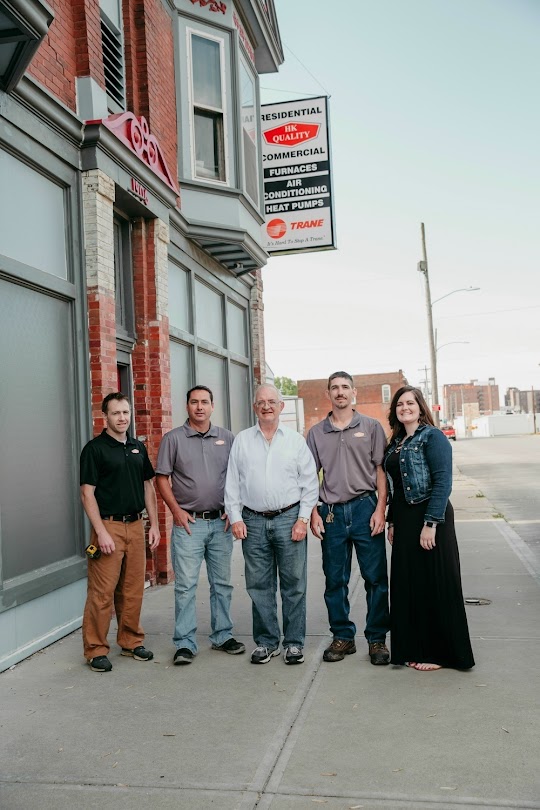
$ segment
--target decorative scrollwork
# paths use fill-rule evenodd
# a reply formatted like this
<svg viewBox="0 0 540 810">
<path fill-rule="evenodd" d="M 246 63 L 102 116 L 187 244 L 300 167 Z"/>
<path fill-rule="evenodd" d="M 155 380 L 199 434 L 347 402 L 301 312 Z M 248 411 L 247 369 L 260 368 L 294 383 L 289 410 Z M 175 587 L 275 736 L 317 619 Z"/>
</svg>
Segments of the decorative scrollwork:
<svg viewBox="0 0 540 810">
<path fill-rule="evenodd" d="M 158 141 L 155 136 L 151 134 L 147 120 L 142 116 L 138 118 L 131 112 L 120 113 L 103 120 L 103 124 L 133 152 L 176 193 L 179 193 L 177 185 L 170 172 Z"/>
<path fill-rule="evenodd" d="M 209 11 L 216 12 L 220 12 L 224 14 L 226 13 L 226 4 L 217 0 L 191 0 L 191 4 L 199 3 L 201 7 L 209 6 Z"/>
</svg>

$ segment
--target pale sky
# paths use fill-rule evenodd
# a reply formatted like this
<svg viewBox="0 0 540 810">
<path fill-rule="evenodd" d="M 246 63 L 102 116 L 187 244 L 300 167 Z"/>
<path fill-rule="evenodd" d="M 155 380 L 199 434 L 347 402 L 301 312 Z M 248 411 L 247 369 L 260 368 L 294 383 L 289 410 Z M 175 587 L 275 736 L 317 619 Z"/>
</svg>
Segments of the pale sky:
<svg viewBox="0 0 540 810">
<path fill-rule="evenodd" d="M 429 358 L 424 285 L 416 264 L 422 257 L 420 223 L 425 222 L 432 301 L 462 287 L 479 286 L 480 291 L 456 293 L 433 306 L 434 324 L 438 332 L 438 385 L 495 377 L 502 399 L 507 386 L 540 388 L 540 104 L 540 0 L 275 0 L 286 60 L 279 73 L 261 77 L 263 103 L 325 94 L 321 84 L 330 96 L 335 210 L 338 251 L 271 258 L 263 271 L 267 361 L 275 374 L 295 379 L 324 377 L 340 368 L 355 374 L 403 370 L 410 383 L 420 384 Z"/>
</svg>

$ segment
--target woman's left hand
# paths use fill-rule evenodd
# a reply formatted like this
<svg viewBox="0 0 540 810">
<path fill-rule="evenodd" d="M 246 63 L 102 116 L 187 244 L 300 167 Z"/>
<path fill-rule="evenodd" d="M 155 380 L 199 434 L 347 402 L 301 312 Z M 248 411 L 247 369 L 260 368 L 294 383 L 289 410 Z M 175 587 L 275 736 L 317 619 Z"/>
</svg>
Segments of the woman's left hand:
<svg viewBox="0 0 540 810">
<path fill-rule="evenodd" d="M 436 543 L 435 537 L 436 533 L 436 527 L 434 526 L 431 528 L 424 525 L 420 537 L 420 544 L 423 549 L 427 550 L 431 550 L 435 547 Z"/>
</svg>

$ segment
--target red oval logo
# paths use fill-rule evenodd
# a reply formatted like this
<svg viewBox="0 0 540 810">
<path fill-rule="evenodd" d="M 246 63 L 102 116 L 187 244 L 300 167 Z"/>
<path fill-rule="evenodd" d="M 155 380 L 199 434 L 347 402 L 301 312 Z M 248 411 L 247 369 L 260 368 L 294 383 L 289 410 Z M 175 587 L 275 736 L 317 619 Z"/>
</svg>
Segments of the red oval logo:
<svg viewBox="0 0 540 810">
<path fill-rule="evenodd" d="M 277 218 L 272 220 L 267 224 L 266 229 L 269 237 L 273 239 L 281 239 L 285 235 L 287 228 L 285 221 L 281 219 Z"/>
</svg>

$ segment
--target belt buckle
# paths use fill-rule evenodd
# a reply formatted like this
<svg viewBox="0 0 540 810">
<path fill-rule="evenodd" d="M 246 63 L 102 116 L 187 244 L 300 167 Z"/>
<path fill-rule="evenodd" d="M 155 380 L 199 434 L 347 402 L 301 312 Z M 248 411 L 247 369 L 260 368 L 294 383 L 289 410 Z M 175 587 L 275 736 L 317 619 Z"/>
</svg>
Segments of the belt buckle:
<svg viewBox="0 0 540 810">
<path fill-rule="evenodd" d="M 210 520 L 210 518 L 204 516 L 209 515 L 211 510 L 204 510 L 202 513 L 202 519 L 206 520 Z"/>
<path fill-rule="evenodd" d="M 122 517 L 122 521 L 123 523 L 127 523 L 128 521 L 128 519 L 126 519 L 130 516 L 124 515 Z"/>
</svg>

